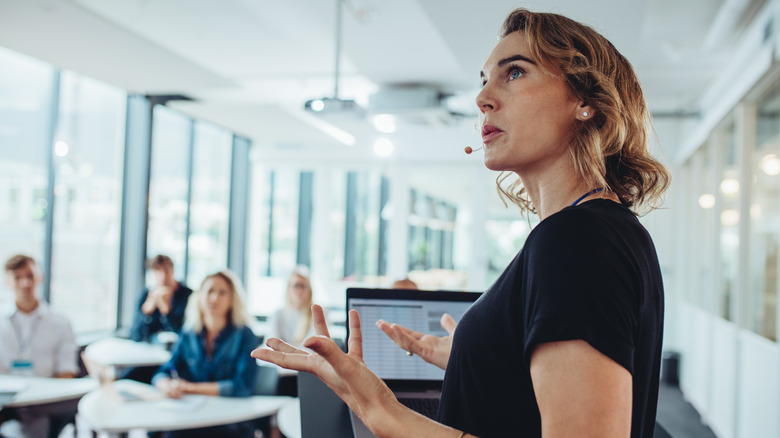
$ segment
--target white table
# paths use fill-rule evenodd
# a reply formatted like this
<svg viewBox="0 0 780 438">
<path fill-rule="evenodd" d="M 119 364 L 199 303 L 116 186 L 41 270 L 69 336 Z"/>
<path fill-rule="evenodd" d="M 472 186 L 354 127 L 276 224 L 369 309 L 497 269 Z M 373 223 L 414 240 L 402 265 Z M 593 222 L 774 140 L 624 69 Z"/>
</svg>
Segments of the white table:
<svg viewBox="0 0 780 438">
<path fill-rule="evenodd" d="M 300 403 L 298 398 L 287 401 L 280 409 L 277 414 L 277 420 L 280 431 L 288 438 L 301 438 L 302 434 L 301 430 Z"/>
<path fill-rule="evenodd" d="M 291 397 L 259 396 L 239 398 L 208 396 L 186 396 L 179 400 L 165 398 L 153 386 L 130 380 L 120 380 L 90 392 L 81 399 L 78 406 L 79 413 L 87 422 L 93 430 L 104 432 L 114 435 L 122 435 L 133 429 L 165 431 L 207 427 L 235 423 L 275 414 Z M 123 400 L 117 393 L 130 393 L 138 395 L 145 399 L 139 400 Z"/>
<path fill-rule="evenodd" d="M 84 352 L 87 359 L 101 365 L 107 366 L 120 367 L 150 366 L 163 364 L 169 360 L 171 356 L 170 352 L 166 351 L 162 345 L 137 342 L 131 340 L 119 338 L 106 338 L 94 342 L 88 345 Z"/>
<path fill-rule="evenodd" d="M 13 408 L 46 404 L 76 399 L 98 387 L 97 381 L 90 378 L 65 379 L 6 375 L 0 375 L 0 389 L 14 387 L 19 389 L 9 403 L 4 403 L 0 407 L 5 408 Z"/>
</svg>

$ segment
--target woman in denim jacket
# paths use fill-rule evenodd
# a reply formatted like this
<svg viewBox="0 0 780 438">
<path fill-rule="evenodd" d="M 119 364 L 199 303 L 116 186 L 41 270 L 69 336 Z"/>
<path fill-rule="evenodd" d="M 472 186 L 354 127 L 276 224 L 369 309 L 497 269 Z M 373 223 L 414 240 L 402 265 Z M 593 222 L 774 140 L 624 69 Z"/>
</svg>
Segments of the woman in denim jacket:
<svg viewBox="0 0 780 438">
<path fill-rule="evenodd" d="M 153 384 L 162 392 L 171 398 L 178 398 L 185 394 L 196 394 L 233 397 L 246 397 L 251 395 L 257 368 L 255 361 L 249 354 L 258 344 L 258 339 L 247 325 L 248 316 L 243 303 L 240 281 L 229 271 L 221 271 L 206 277 L 200 289 L 190 297 L 186 313 L 185 325 L 178 343 L 174 348 L 170 361 L 159 369 L 153 379 Z M 171 432 L 166 436 L 173 437 L 184 436 L 188 437 L 207 436 L 236 437 L 253 437 L 252 421 L 202 429 Z"/>
</svg>

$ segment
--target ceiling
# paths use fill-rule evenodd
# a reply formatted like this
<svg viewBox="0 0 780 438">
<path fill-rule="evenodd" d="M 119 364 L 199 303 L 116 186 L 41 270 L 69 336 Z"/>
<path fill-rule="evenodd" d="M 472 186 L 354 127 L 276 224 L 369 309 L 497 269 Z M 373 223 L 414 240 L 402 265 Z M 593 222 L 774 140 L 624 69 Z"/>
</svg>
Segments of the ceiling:
<svg viewBox="0 0 780 438">
<path fill-rule="evenodd" d="M 390 138 L 396 146 L 391 162 L 423 168 L 437 166 L 480 169 L 480 158 L 463 154 L 464 146 L 481 144 L 474 125 L 476 111 L 472 101 L 478 91 L 480 66 L 492 47 L 504 16 L 515 7 L 560 13 L 591 25 L 605 36 L 632 62 L 643 84 L 650 108 L 662 126 L 668 123 L 671 115 L 697 113 L 700 94 L 724 66 L 745 24 L 765 0 L 536 0 L 532 1 L 484 0 L 344 0 L 339 95 L 367 106 L 372 94 L 389 87 L 424 85 L 449 96 L 444 113 L 399 120 L 395 133 L 379 134 L 366 117 L 319 116 L 303 110 L 305 100 L 334 95 L 336 36 L 336 0 L 0 0 L 0 45 L 43 59 L 61 68 L 77 71 L 130 91 L 145 94 L 183 94 L 194 100 L 171 102 L 168 106 L 226 127 L 253 140 L 255 152 L 270 161 L 296 158 L 313 162 L 378 161 L 372 150 L 373 141 L 382 134 Z M 423 171 L 420 184 L 435 179 L 442 190 L 452 189 L 461 176 L 426 178 Z M 658 128 L 659 136 L 667 152 L 675 146 L 675 137 Z M 350 146 L 327 132 L 335 127 L 356 139 Z"/>
</svg>

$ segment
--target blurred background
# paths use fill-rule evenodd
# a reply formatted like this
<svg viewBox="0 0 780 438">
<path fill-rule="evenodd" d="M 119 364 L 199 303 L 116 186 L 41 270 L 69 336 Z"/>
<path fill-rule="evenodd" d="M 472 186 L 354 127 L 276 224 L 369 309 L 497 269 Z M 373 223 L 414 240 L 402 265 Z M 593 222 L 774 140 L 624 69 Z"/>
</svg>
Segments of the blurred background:
<svg viewBox="0 0 780 438">
<path fill-rule="evenodd" d="M 245 281 L 251 312 L 261 321 L 282 304 L 288 275 L 297 264 L 310 267 L 315 301 L 334 309 L 332 318 L 343 321 L 344 289 L 352 285 L 385 286 L 407 275 L 425 289 L 485 290 L 519 250 L 536 221 L 502 205 L 495 191 L 496 174 L 483 167 L 480 152 L 466 156 L 464 146 L 480 147 L 474 99 L 480 87 L 479 68 L 496 41 L 501 20 L 515 7 L 560 13 L 588 24 L 607 37 L 632 63 L 642 82 L 657 134 L 653 149 L 675 176 L 664 208 L 641 218 L 655 239 L 664 274 L 667 294 L 665 349 L 679 354 L 681 390 L 718 437 L 780 437 L 780 355 L 777 307 L 780 229 L 780 2 L 762 0 L 610 1 L 342 0 L 273 0 L 0 0 L 0 259 L 22 251 L 40 260 L 46 276 L 43 293 L 57 310 L 67 315 L 80 335 L 123 329 L 129 324 L 135 302 L 146 281 L 143 260 L 161 252 L 174 258 L 177 277 L 196 289 L 206 274 L 228 266 Z M 2 286 L 0 305 L 12 305 L 11 292 Z"/>
</svg>

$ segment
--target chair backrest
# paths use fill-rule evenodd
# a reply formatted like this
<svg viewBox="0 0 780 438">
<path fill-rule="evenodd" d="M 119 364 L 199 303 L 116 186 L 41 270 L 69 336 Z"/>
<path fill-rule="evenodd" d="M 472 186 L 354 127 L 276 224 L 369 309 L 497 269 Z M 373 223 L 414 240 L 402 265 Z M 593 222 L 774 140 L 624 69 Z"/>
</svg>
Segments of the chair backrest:
<svg viewBox="0 0 780 438">
<path fill-rule="evenodd" d="M 258 366 L 258 369 L 254 383 L 253 390 L 253 395 L 277 395 L 279 377 L 277 369 L 272 366 Z"/>
<path fill-rule="evenodd" d="M 345 403 L 329 388 L 315 376 L 309 373 L 301 372 L 298 375 L 298 393 L 300 402 L 301 438 L 352 438 L 353 436 L 349 410 Z"/>
</svg>

